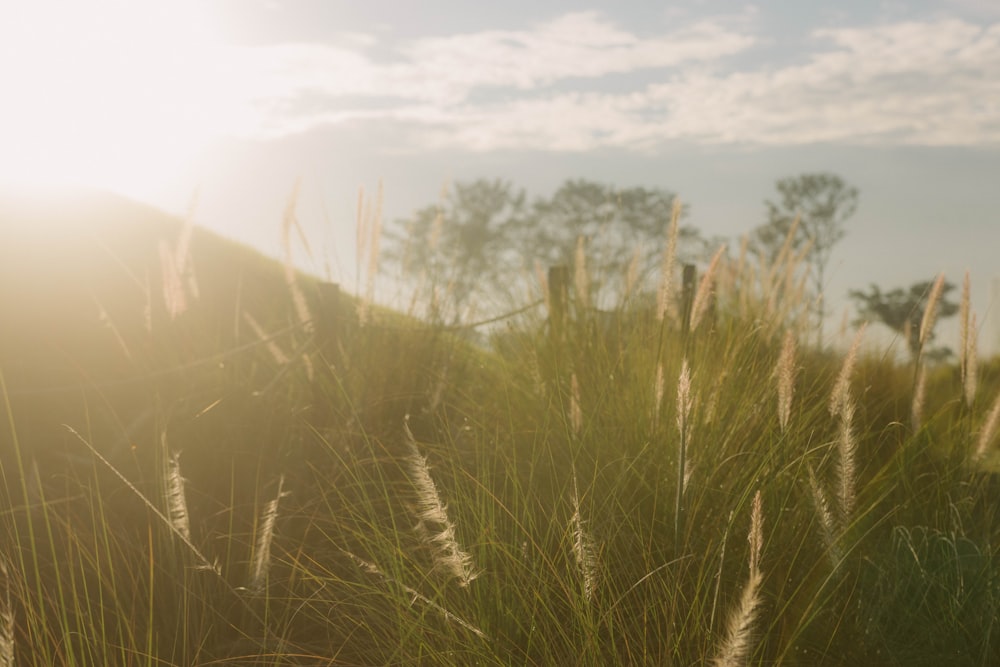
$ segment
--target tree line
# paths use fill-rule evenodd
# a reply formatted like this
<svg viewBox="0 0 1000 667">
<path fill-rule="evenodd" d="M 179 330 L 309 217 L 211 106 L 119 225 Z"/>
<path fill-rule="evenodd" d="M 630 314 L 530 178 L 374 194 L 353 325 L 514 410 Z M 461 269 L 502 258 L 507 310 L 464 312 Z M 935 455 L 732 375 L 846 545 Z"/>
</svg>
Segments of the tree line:
<svg viewBox="0 0 1000 667">
<path fill-rule="evenodd" d="M 388 226 L 385 257 L 398 268 L 402 276 L 432 291 L 432 302 L 456 316 L 475 304 L 483 315 L 519 301 L 516 292 L 538 268 L 561 264 L 575 266 L 577 256 L 585 257 L 595 278 L 589 284 L 591 303 L 601 303 L 637 288 L 648 288 L 659 272 L 666 234 L 676 200 L 675 194 L 662 188 L 634 187 L 619 189 L 612 185 L 579 179 L 568 180 L 550 196 L 529 200 L 525 191 L 508 181 L 483 179 L 452 184 L 437 200 Z M 765 219 L 747 235 L 750 250 L 773 262 L 781 252 L 796 252 L 804 264 L 818 347 L 823 347 L 822 332 L 827 312 L 823 296 L 833 251 L 847 233 L 846 223 L 858 211 L 859 190 L 834 173 L 820 172 L 779 179 L 775 184 L 776 196 L 764 201 Z M 907 288 L 851 290 L 848 296 L 856 303 L 860 320 L 881 322 L 905 338 L 913 353 L 912 324 L 921 320 L 932 281 L 921 281 Z M 724 240 L 704 237 L 696 227 L 681 224 L 676 255 L 680 262 L 694 262 L 713 253 Z M 945 298 L 939 301 L 939 318 L 955 314 L 958 306 Z M 682 206 L 679 216 L 685 220 L 689 210 Z M 946 282 L 944 295 L 955 287 Z"/>
</svg>

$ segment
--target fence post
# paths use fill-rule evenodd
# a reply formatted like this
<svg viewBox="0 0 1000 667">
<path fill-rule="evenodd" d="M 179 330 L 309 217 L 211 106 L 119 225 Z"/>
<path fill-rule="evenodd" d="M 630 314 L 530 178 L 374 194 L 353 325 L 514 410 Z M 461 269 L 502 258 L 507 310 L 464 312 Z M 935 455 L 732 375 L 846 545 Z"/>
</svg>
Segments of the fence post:
<svg viewBox="0 0 1000 667">
<path fill-rule="evenodd" d="M 681 306 L 682 335 L 686 339 L 690 331 L 692 309 L 697 279 L 697 272 L 695 264 L 684 264 L 682 276 L 682 302 Z"/>
<path fill-rule="evenodd" d="M 565 325 L 568 297 L 569 269 L 564 265 L 555 265 L 548 268 L 549 314 L 550 334 L 554 344 L 558 344 L 562 340 Z"/>
</svg>

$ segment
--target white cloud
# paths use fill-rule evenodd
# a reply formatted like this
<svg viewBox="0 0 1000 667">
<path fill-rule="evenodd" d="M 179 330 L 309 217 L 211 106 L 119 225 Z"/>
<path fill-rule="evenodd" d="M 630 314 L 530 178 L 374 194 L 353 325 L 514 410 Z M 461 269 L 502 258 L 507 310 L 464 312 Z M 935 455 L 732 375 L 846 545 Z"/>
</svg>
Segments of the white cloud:
<svg viewBox="0 0 1000 667">
<path fill-rule="evenodd" d="M 618 27 L 595 12 L 572 13 L 522 31 L 488 31 L 425 39 L 401 46 L 392 62 L 377 61 L 362 50 L 316 45 L 290 45 L 247 50 L 243 55 L 245 94 L 258 111 L 257 121 L 245 133 L 276 136 L 349 121 L 395 122 L 409 128 L 414 149 L 445 146 L 480 151 L 508 148 L 577 151 L 606 146 L 643 150 L 677 138 L 711 143 L 788 144 L 827 142 L 965 145 L 1000 144 L 1000 24 L 983 26 L 954 19 L 818 30 L 812 34 L 812 50 L 790 65 L 741 67 L 733 57 L 758 43 L 748 31 L 737 32 L 720 21 L 706 21 L 665 34 L 643 37 Z M 640 71 L 644 78 L 623 76 Z"/>
</svg>

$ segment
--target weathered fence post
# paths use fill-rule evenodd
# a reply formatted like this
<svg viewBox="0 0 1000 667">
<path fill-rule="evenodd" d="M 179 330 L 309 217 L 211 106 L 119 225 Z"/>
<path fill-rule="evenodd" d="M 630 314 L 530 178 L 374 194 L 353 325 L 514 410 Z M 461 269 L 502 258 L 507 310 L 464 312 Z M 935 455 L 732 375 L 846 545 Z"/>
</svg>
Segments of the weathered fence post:
<svg viewBox="0 0 1000 667">
<path fill-rule="evenodd" d="M 682 335 L 686 339 L 690 331 L 692 309 L 696 287 L 697 277 L 697 273 L 696 266 L 692 264 L 684 264 L 682 276 L 682 296 L 681 309 Z"/>
</svg>

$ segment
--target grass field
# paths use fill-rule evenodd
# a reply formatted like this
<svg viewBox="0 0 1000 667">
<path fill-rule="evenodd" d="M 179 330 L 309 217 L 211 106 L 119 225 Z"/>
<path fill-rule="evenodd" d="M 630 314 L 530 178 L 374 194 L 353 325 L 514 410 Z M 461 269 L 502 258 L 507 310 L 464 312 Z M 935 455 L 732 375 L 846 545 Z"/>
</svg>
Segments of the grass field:
<svg viewBox="0 0 1000 667">
<path fill-rule="evenodd" d="M 210 240 L 195 238 L 190 250 L 199 285 L 187 281 L 180 254 L 143 255 L 153 278 L 138 298 L 101 302 L 102 327 L 67 321 L 44 325 L 84 332 L 100 355 L 53 330 L 7 332 L 29 367 L 4 356 L 0 518 L 0 665 L 829 665 L 1000 665 L 1000 489 L 997 482 L 1000 362 L 921 365 L 923 375 L 888 351 L 843 341 L 837 353 L 812 349 L 794 256 L 763 267 L 744 259 L 721 260 L 694 300 L 689 328 L 676 289 L 666 286 L 659 308 L 623 298 L 613 313 L 595 313 L 570 288 L 561 326 L 550 326 L 551 301 L 484 329 L 476 343 L 463 328 L 365 306 L 260 259 L 221 259 Z M 213 288 L 237 273 L 246 277 L 231 293 Z M 44 324 L 13 311 L 9 321 Z M 547 297 L 542 285 L 526 302 Z"/>
</svg>

